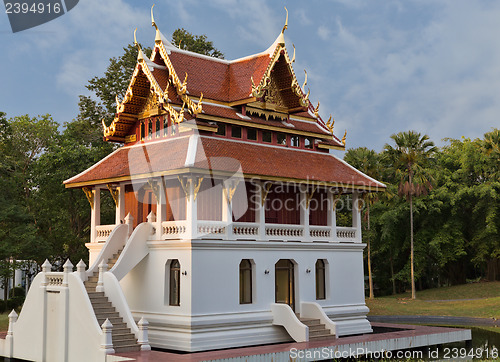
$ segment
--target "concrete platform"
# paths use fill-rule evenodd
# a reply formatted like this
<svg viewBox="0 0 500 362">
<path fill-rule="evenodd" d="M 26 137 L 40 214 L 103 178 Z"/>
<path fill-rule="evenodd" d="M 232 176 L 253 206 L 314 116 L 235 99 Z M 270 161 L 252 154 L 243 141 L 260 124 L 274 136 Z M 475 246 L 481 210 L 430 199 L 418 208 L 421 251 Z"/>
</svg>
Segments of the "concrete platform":
<svg viewBox="0 0 500 362">
<path fill-rule="evenodd" d="M 409 351 L 408 349 L 469 340 L 471 339 L 471 331 L 463 329 L 394 324 L 382 323 L 371 323 L 375 333 L 362 335 L 342 337 L 337 339 L 332 338 L 300 343 L 286 343 L 192 353 L 179 353 L 163 351 L 132 352 L 112 355 L 108 356 L 108 361 L 165 362 L 186 362 L 207 361 L 244 362 L 277 361 L 290 362 L 309 361 L 347 357 L 359 357 L 378 358 L 382 357 L 403 359 L 412 358 L 427 358 L 427 351 Z M 422 353 L 422 355 L 414 354 L 410 353 Z M 385 355 L 381 355 L 384 350 Z"/>
</svg>

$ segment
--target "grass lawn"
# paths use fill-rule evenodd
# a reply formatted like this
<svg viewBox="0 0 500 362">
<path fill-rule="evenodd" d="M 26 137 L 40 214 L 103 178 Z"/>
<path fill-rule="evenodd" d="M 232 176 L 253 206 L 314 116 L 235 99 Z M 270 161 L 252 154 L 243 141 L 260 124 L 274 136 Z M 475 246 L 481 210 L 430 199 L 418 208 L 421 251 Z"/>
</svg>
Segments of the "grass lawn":
<svg viewBox="0 0 500 362">
<path fill-rule="evenodd" d="M 457 316 L 487 318 L 500 318 L 500 282 L 483 282 L 463 285 L 426 290 L 417 292 L 417 300 L 411 300 L 411 293 L 407 293 L 391 296 L 375 298 L 374 300 L 366 299 L 366 303 L 370 310 L 369 315 L 426 315 L 449 316 Z"/>
<path fill-rule="evenodd" d="M 7 331 L 8 329 L 9 320 L 8 319 L 8 313 L 2 313 L 4 314 L 0 314 L 0 331 Z"/>
</svg>

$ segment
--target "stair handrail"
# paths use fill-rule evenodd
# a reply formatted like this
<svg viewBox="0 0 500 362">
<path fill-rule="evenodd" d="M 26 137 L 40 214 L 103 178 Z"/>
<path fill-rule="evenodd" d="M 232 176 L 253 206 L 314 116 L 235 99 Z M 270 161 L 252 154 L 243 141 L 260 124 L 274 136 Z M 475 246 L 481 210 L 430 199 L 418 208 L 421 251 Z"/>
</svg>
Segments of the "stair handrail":
<svg viewBox="0 0 500 362">
<path fill-rule="evenodd" d="M 337 324 L 330 319 L 326 314 L 323 309 L 318 303 L 314 302 L 301 302 L 301 314 L 300 312 L 301 317 L 306 318 L 319 319 L 321 324 L 324 324 L 326 329 L 329 329 L 331 335 L 335 335 L 336 338 L 338 338 L 337 333 Z"/>
<path fill-rule="evenodd" d="M 106 262 L 123 247 L 127 240 L 129 233 L 129 225 L 125 224 L 118 224 L 113 230 L 107 239 L 99 254 L 93 264 L 89 268 L 86 272 L 86 279 L 85 281 L 97 271 L 99 265 L 102 261 Z"/>
<path fill-rule="evenodd" d="M 104 273 L 103 274 L 103 281 L 104 293 L 108 299 L 127 325 L 127 326 L 136 337 L 137 340 L 140 337 L 139 328 L 134 320 L 129 307 L 118 280 L 117 279 L 114 274 L 109 271 Z"/>
<path fill-rule="evenodd" d="M 130 237 L 127 241 L 124 248 L 115 264 L 109 271 L 109 272 L 113 273 L 117 280 L 119 281 L 143 259 L 149 254 L 149 249 L 146 241 L 149 239 L 153 225 L 148 222 L 143 222 L 137 226 Z"/>
<path fill-rule="evenodd" d="M 291 337 L 297 342 L 305 342 L 309 340 L 309 328 L 299 320 L 297 316 L 294 312 L 289 305 L 282 303 L 272 303 L 271 306 L 271 310 L 273 317 L 273 324 L 283 326 Z"/>
</svg>

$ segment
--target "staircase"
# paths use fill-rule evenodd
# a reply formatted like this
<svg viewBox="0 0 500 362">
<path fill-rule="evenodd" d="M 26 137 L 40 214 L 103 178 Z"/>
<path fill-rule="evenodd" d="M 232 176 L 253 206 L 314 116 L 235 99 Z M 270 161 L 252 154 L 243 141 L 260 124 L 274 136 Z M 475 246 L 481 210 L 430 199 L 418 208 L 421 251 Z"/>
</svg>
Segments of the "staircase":
<svg viewBox="0 0 500 362">
<path fill-rule="evenodd" d="M 136 351 L 140 351 L 140 345 L 138 344 L 134 334 L 130 330 L 127 325 L 108 299 L 103 292 L 96 292 L 99 271 L 96 271 L 84 284 L 90 299 L 96 317 L 99 325 L 102 325 L 107 318 L 113 324 L 112 333 L 112 337 L 113 347 L 116 353 Z M 112 258 L 107 261 L 108 266 L 108 270 L 110 270 L 116 262 L 121 253 L 121 249 L 118 253 L 114 254 Z"/>
<path fill-rule="evenodd" d="M 319 319 L 305 318 L 301 318 L 298 313 L 297 316 L 301 322 L 309 328 L 309 340 L 316 340 L 328 338 L 335 338 L 335 335 L 330 334 L 330 330 L 325 328 L 325 324 L 321 324 Z"/>
</svg>

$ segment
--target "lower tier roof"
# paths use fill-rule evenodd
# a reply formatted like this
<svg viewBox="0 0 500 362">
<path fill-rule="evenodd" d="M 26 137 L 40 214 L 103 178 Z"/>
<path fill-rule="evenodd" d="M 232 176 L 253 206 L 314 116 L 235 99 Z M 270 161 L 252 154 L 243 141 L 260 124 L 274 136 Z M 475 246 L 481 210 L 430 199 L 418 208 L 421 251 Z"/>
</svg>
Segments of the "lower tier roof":
<svg viewBox="0 0 500 362">
<path fill-rule="evenodd" d="M 149 178 L 165 175 L 173 175 L 191 172 L 210 173 L 214 175 L 231 176 L 240 171 L 245 178 L 259 178 L 265 180 L 275 180 L 341 186 L 350 189 L 381 191 L 385 189 L 385 185 L 367 176 L 330 153 L 313 151 L 280 146 L 260 144 L 238 140 L 232 140 L 192 134 L 158 141 L 121 147 L 85 171 L 65 181 L 65 185 L 70 188 Z"/>
</svg>

